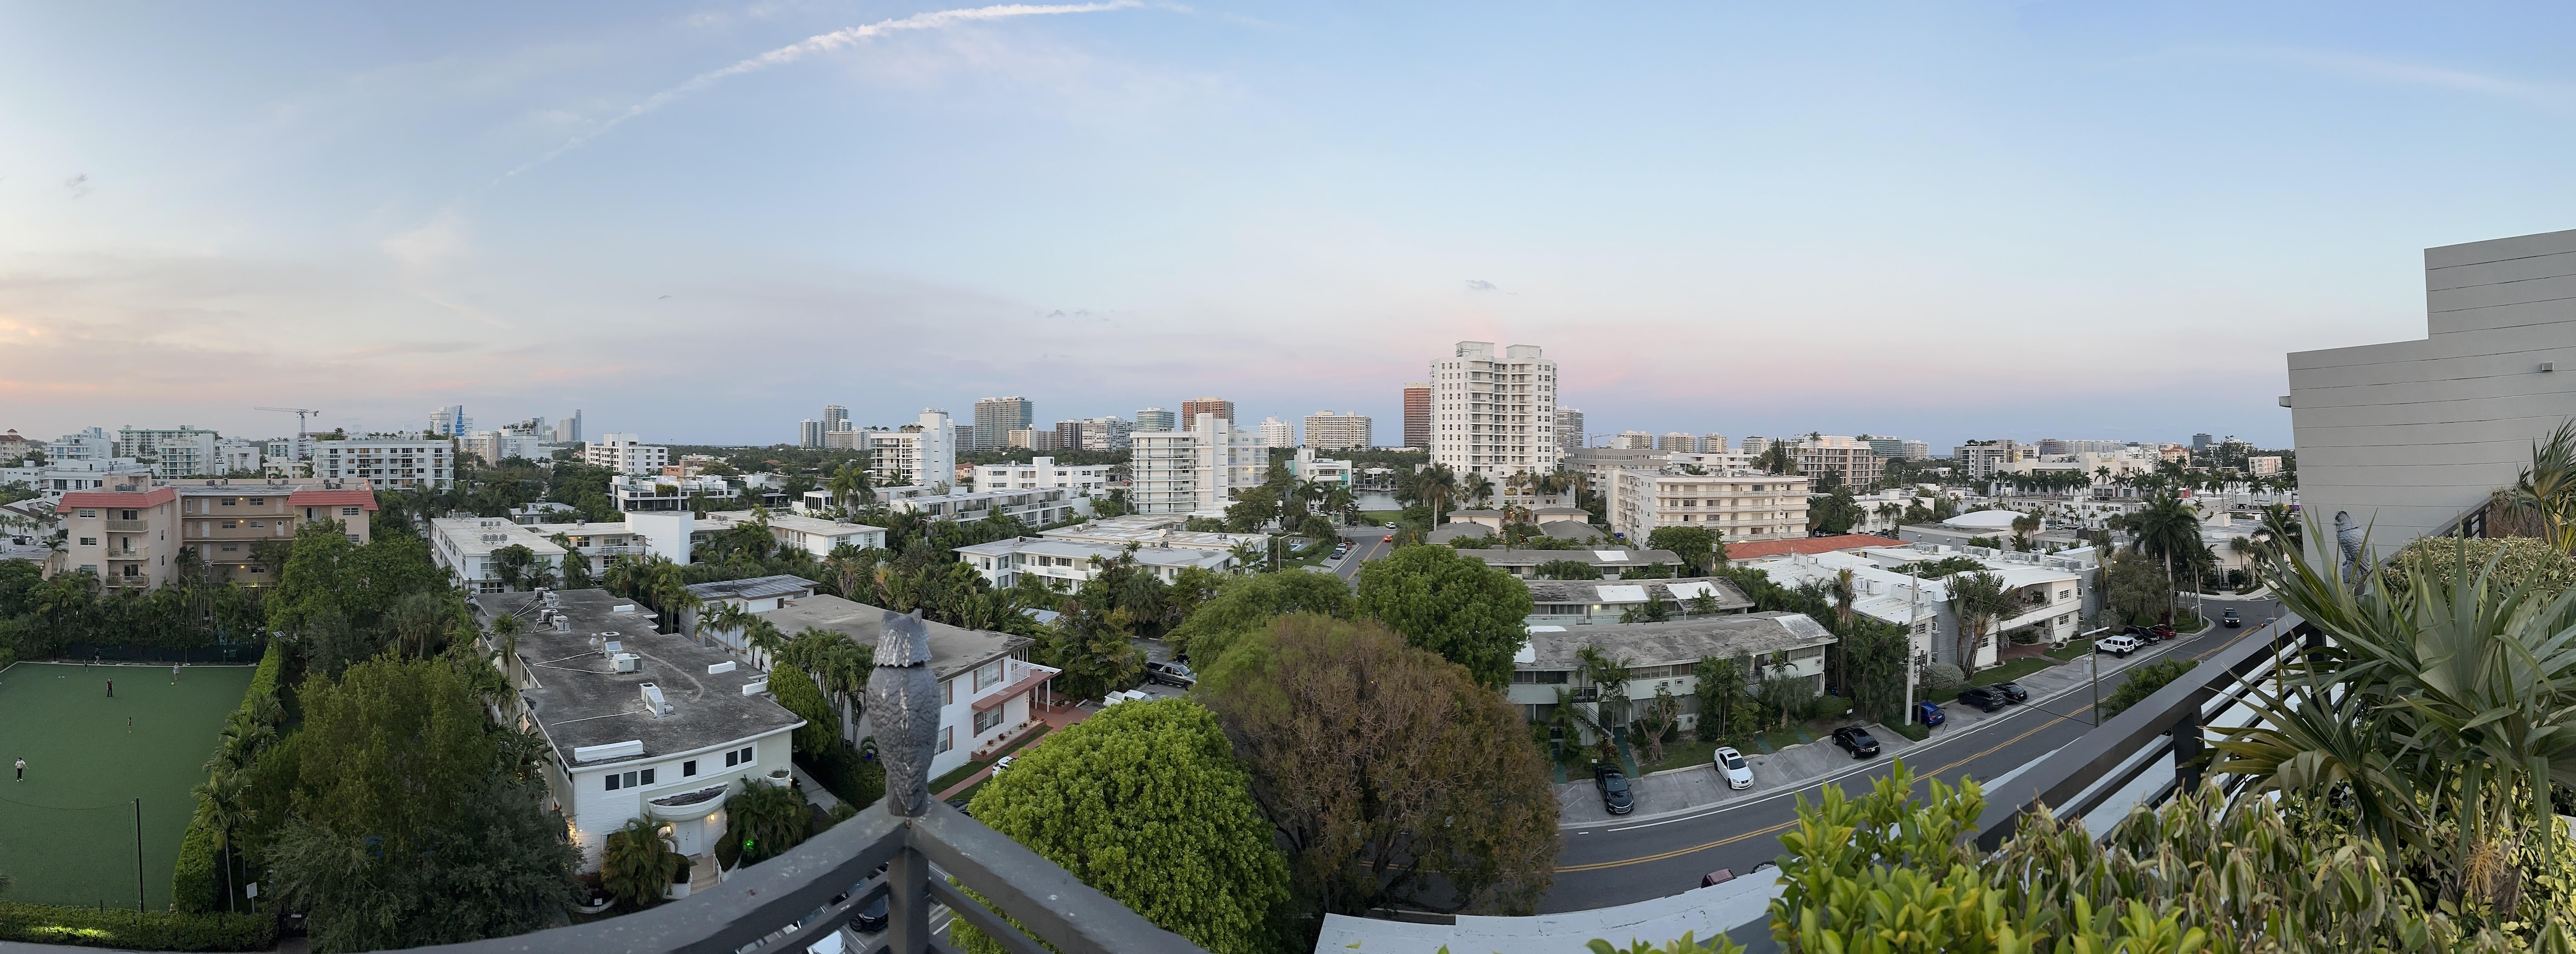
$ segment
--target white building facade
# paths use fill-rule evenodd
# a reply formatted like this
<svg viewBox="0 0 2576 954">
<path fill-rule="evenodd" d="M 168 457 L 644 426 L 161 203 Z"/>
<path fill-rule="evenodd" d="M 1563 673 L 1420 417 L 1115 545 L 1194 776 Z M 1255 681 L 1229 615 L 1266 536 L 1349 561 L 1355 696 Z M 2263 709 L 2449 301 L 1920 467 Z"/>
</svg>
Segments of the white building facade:
<svg viewBox="0 0 2576 954">
<path fill-rule="evenodd" d="M 1445 464 L 1458 473 L 1481 473 L 1498 477 L 1519 471 L 1552 472 L 1562 451 L 1555 433 L 1557 364 L 1544 358 L 1540 346 L 1510 345 L 1498 354 L 1492 342 L 1459 341 L 1452 356 L 1431 362 L 1433 410 L 1432 463 Z"/>
<path fill-rule="evenodd" d="M 1201 413 L 1187 430 L 1136 433 L 1132 435 L 1130 510 L 1139 514 L 1219 513 L 1230 504 L 1236 491 L 1260 484 L 1267 470 L 1267 454 L 1253 435 L 1212 414 Z"/>
<path fill-rule="evenodd" d="M 891 431 L 872 430 L 861 433 L 870 452 L 870 469 L 875 480 L 881 484 L 926 487 L 951 485 L 955 478 L 958 433 L 954 422 L 944 410 L 924 409 L 914 422 Z"/>
<path fill-rule="evenodd" d="M 976 465 L 974 475 L 974 487 L 976 491 L 1050 489 L 1069 489 L 1085 496 L 1098 496 L 1105 492 L 1111 480 L 1112 465 L 1076 465 L 1060 463 L 1050 456 L 1037 456 L 1025 463 Z"/>
<path fill-rule="evenodd" d="M 584 449 L 584 461 L 592 466 L 608 468 L 619 474 L 636 475 L 659 475 L 671 459 L 667 446 L 647 445 L 634 433 L 607 433 L 600 440 L 587 443 Z"/>
<path fill-rule="evenodd" d="M 327 440 L 315 441 L 311 476 L 328 479 L 366 479 L 377 489 L 407 490 L 452 488 L 454 481 L 454 449 L 450 440 L 440 439 L 389 439 Z"/>
</svg>

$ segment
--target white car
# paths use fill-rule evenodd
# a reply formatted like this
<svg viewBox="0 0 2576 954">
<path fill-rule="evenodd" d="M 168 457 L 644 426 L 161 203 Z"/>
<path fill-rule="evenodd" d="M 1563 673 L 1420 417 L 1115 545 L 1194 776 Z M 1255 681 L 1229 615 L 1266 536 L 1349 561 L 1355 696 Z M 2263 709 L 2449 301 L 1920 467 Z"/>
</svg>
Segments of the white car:
<svg viewBox="0 0 2576 954">
<path fill-rule="evenodd" d="M 1013 763 L 1015 756 L 1004 756 L 993 763 L 991 770 L 992 774 L 997 775 L 1008 769 Z"/>
<path fill-rule="evenodd" d="M 1713 763 L 1716 770 L 1725 780 L 1730 789 L 1738 790 L 1749 788 L 1754 780 L 1748 764 L 1739 751 L 1730 747 L 1719 747 L 1714 752 Z"/>
<path fill-rule="evenodd" d="M 2123 658 L 2142 648 L 2144 644 L 2135 637 L 2122 634 L 2105 637 L 2097 641 L 2094 646 L 2096 652 L 2108 652 Z"/>
</svg>

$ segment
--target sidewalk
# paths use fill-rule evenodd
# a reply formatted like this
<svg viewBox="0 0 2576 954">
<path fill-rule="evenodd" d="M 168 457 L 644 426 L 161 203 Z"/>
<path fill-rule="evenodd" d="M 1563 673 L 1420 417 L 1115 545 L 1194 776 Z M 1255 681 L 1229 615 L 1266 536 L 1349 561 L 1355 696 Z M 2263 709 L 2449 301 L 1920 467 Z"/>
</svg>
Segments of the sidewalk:
<svg viewBox="0 0 2576 954">
<path fill-rule="evenodd" d="M 1988 713 L 1960 703 L 1945 705 L 1946 721 L 1920 744 L 1874 723 L 1847 720 L 1830 725 L 1861 723 L 1880 744 L 1880 756 L 1857 760 L 1825 738 L 1769 754 L 1745 753 L 1754 775 L 1754 786 L 1740 791 L 1728 791 L 1711 766 L 1703 765 L 1663 771 L 1631 780 L 1635 811 L 1623 816 L 1608 815 L 1589 777 L 1556 784 L 1561 828 L 1589 827 L 1606 823 L 1634 823 L 1793 791 L 1903 757 L 1912 760 L 1916 750 L 1937 746 L 1948 752 L 1946 741 L 1989 720 L 2005 718 L 2038 706 L 2060 715 L 2078 713 L 2091 704 L 2092 667 L 2082 657 L 2015 680 L 2030 692 L 2030 701 Z M 2098 653 L 2101 693 L 2108 694 L 2118 686 L 2126 668 L 2166 657 L 2166 652 L 2194 653 L 2213 632 L 2232 636 L 2244 631 L 2210 627 L 2198 635 L 2159 645 L 2156 652 L 2140 652 L 2126 659 Z"/>
</svg>

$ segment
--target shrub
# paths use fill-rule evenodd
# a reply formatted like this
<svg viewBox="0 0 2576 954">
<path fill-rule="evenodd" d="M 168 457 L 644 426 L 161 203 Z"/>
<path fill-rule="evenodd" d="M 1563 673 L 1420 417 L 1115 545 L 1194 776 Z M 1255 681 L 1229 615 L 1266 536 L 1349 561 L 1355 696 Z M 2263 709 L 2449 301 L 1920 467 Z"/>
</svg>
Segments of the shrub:
<svg viewBox="0 0 2576 954">
<path fill-rule="evenodd" d="M 797 756 L 796 761 L 828 791 L 845 803 L 860 807 L 871 805 L 883 796 L 883 769 L 881 764 L 861 758 L 857 752 L 845 746 L 835 745 L 812 757 Z"/>
<path fill-rule="evenodd" d="M 685 865 L 684 859 L 664 843 L 655 826 L 645 819 L 637 818 L 607 836 L 603 848 L 601 885 L 622 907 L 630 910 L 654 906 L 662 902 L 668 886 Z"/>
<path fill-rule="evenodd" d="M 2406 545 L 2391 561 L 2393 571 L 2387 582 L 2400 588 L 2410 585 L 2405 574 L 2415 570 L 2438 582 L 2451 582 L 2465 562 L 2470 579 L 2483 572 L 2490 560 L 2496 561 L 2494 580 L 2514 581 L 2536 576 L 2535 590 L 2545 598 L 2576 584 L 2576 558 L 2557 550 L 2538 538 L 2468 539 L 2453 537 L 2424 537 Z"/>
<path fill-rule="evenodd" d="M 223 905 L 223 887 L 220 882 L 220 857 L 211 828 L 192 820 L 180 847 L 173 874 L 172 905 L 176 910 L 187 913 L 205 913 L 220 910 Z"/>
<path fill-rule="evenodd" d="M 791 787 L 777 786 L 761 780 L 752 780 L 725 802 L 728 821 L 727 841 L 739 846 L 743 863 L 755 863 L 788 851 L 811 835 L 813 821 L 812 813 L 801 797 Z"/>
<path fill-rule="evenodd" d="M 1928 666 L 1922 671 L 1921 684 L 1924 690 L 1931 692 L 1938 692 L 1960 688 L 1966 684 L 1967 680 L 1963 671 L 1957 665 L 1945 663 L 1936 663 Z"/>
<path fill-rule="evenodd" d="M 2133 668 L 2125 681 L 2100 703 L 2100 716 L 2108 718 L 2145 699 L 2191 670 L 2196 666 L 2196 660 L 2171 658 Z"/>
<path fill-rule="evenodd" d="M 0 902 L 0 941 L 166 951 L 265 951 L 276 947 L 275 921 L 265 914 L 203 914 L 67 907 Z"/>
</svg>

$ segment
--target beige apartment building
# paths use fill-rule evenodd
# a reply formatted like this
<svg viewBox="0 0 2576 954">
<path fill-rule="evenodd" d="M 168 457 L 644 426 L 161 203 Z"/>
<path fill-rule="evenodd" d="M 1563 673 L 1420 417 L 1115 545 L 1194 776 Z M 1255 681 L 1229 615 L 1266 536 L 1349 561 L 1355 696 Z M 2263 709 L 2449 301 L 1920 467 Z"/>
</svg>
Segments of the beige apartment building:
<svg viewBox="0 0 2576 954">
<path fill-rule="evenodd" d="M 1839 478 L 1843 485 L 1862 491 L 1873 490 L 1883 474 L 1885 459 L 1870 442 L 1842 436 L 1816 436 L 1797 441 L 1790 446 L 1800 474 L 1822 485 L 1829 474 Z"/>
<path fill-rule="evenodd" d="M 212 580 L 255 586 L 271 584 L 280 568 L 263 560 L 261 542 L 290 540 L 305 523 L 336 520 L 352 543 L 364 545 L 370 538 L 370 516 L 378 507 L 367 480 L 240 483 L 211 479 L 152 487 L 125 484 L 108 490 L 67 492 L 56 508 L 66 530 L 66 545 L 53 566 L 54 572 L 90 572 L 108 586 L 155 587 L 173 580 L 182 550 L 192 551 Z"/>
<path fill-rule="evenodd" d="M 1636 468 L 1611 472 L 1609 506 L 1612 529 L 1633 543 L 1643 543 L 1654 529 L 1671 526 L 1699 527 L 1719 531 L 1724 543 L 1803 538 L 1807 532 L 1809 478 L 1743 472 L 1691 474 L 1675 469 L 1659 471 Z"/>
</svg>

